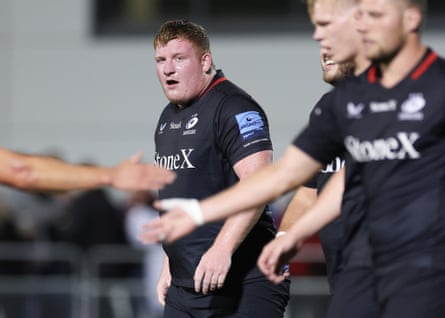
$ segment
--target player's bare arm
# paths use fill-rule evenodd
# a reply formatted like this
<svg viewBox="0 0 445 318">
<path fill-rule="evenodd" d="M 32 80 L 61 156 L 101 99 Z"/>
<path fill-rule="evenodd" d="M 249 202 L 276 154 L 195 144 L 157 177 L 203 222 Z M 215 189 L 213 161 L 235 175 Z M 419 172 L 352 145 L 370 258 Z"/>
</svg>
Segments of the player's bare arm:
<svg viewBox="0 0 445 318">
<path fill-rule="evenodd" d="M 204 222 L 211 222 L 222 219 L 250 208 L 265 204 L 275 199 L 296 188 L 306 182 L 318 172 L 321 167 L 320 163 L 295 146 L 291 145 L 280 159 L 273 164 L 263 169 L 251 176 L 241 181 L 232 187 L 218 194 L 204 200 L 200 204 L 202 211 Z"/>
<path fill-rule="evenodd" d="M 197 200 L 170 199 L 155 202 L 154 207 L 163 210 L 169 210 L 169 213 L 165 213 L 161 218 L 145 225 L 141 238 L 144 242 L 149 243 L 162 241 L 170 243 L 190 233 L 199 225 L 224 219 L 237 213 L 263 205 L 296 188 L 308 180 L 320 170 L 322 164 L 306 154 L 295 146 L 291 145 L 279 160 L 244 179 L 227 190 L 202 201 L 201 205 Z"/>
<path fill-rule="evenodd" d="M 37 190 L 60 191 L 95 188 L 105 186 L 112 186 L 122 190 L 153 190 L 161 188 L 173 181 L 175 177 L 174 173 L 150 164 L 144 164 L 140 162 L 141 155 L 137 154 L 113 167 L 106 167 L 70 164 L 60 159 L 44 156 L 21 154 L 0 147 L 0 164 L 3 168 L 0 171 L 0 182 L 18 188 L 28 190 Z"/>
</svg>

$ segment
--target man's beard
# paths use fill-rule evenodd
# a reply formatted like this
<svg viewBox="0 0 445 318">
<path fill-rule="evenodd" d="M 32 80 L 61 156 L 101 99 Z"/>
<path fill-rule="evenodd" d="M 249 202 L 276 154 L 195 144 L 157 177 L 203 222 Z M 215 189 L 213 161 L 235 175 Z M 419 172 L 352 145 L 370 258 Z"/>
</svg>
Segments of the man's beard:
<svg viewBox="0 0 445 318">
<path fill-rule="evenodd" d="M 346 62 L 340 63 L 338 64 L 338 68 L 335 74 L 331 76 L 326 76 L 326 74 L 324 74 L 324 78 L 323 76 L 324 81 L 334 86 L 335 86 L 337 82 L 349 77 L 353 76 L 355 71 L 355 63 L 351 61 L 352 62 Z"/>
</svg>

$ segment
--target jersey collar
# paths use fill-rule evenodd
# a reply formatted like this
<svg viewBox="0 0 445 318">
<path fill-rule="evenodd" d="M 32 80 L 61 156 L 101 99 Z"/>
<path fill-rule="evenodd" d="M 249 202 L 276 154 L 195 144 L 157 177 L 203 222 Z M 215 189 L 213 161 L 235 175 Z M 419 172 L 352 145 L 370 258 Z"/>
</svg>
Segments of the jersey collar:
<svg viewBox="0 0 445 318">
<path fill-rule="evenodd" d="M 198 98 L 199 99 L 206 95 L 210 90 L 222 82 L 227 80 L 227 79 L 222 72 L 223 71 L 218 70 L 215 76 L 212 81 L 209 85 L 204 91 Z"/>
<path fill-rule="evenodd" d="M 411 72 L 409 76 L 412 80 L 416 80 L 420 78 L 438 58 L 437 53 L 428 48 L 424 55 L 415 68 Z M 367 75 L 369 83 L 374 84 L 376 83 L 379 76 L 378 71 L 379 71 L 377 65 L 373 64 L 369 69 Z"/>
</svg>

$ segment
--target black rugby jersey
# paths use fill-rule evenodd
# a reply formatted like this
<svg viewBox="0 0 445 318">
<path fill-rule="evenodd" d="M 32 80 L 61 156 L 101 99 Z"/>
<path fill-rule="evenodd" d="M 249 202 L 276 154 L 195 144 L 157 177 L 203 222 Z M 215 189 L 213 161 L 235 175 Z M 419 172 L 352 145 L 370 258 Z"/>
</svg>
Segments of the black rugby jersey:
<svg viewBox="0 0 445 318">
<path fill-rule="evenodd" d="M 398 262 L 445 263 L 445 217 L 444 213 L 445 155 L 445 62 L 429 49 L 407 76 L 395 86 L 388 89 L 381 86 L 377 79 L 377 68 L 372 66 L 362 76 L 344 81 L 330 94 L 326 95 L 324 100 L 314 112 L 309 125 L 296 139 L 294 144 L 320 162 L 327 162 L 335 155 L 347 150 L 355 165 L 359 165 L 366 202 L 369 233 L 376 265 L 381 266 L 389 263 Z"/>
<path fill-rule="evenodd" d="M 167 104 L 160 117 L 155 134 L 155 164 L 175 171 L 177 175 L 175 182 L 161 190 L 159 195 L 161 199 L 176 197 L 203 199 L 232 185 L 239 180 L 232 167 L 240 160 L 254 153 L 265 150 L 272 150 L 267 118 L 260 106 L 245 92 L 224 77 L 219 70 L 209 88 L 201 97 L 182 109 L 173 104 Z M 202 255 L 209 249 L 220 230 L 223 222 L 204 225 L 184 238 L 163 247 L 169 258 L 173 284 L 193 288 L 193 275 Z M 233 281 L 240 282 L 243 278 L 261 275 L 256 266 L 257 259 L 264 245 L 275 236 L 275 228 L 270 214 L 266 208 L 260 219 L 232 257 L 232 265 L 225 284 Z"/>
</svg>

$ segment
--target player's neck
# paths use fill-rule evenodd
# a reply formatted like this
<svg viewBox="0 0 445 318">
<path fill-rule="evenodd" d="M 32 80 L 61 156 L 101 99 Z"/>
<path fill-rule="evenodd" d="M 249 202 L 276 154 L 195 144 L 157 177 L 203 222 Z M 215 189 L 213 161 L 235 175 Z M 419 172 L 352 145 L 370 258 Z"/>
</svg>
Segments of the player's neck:
<svg viewBox="0 0 445 318">
<path fill-rule="evenodd" d="M 387 88 L 390 88 L 395 86 L 407 76 L 419 61 L 425 53 L 426 47 L 419 42 L 413 40 L 411 41 L 407 41 L 407 44 L 389 61 L 380 63 L 379 66 L 382 75 L 380 81 L 381 85 Z"/>
<path fill-rule="evenodd" d="M 197 99 L 198 99 L 203 95 L 205 94 L 212 82 L 216 73 L 217 72 L 212 71 L 210 72 L 205 74 L 203 83 L 202 88 L 199 94 Z"/>
<path fill-rule="evenodd" d="M 355 66 L 354 70 L 354 74 L 355 76 L 359 76 L 361 74 L 369 67 L 370 63 L 370 62 L 366 57 L 364 54 L 361 54 L 359 53 L 356 58 L 354 62 Z"/>
<path fill-rule="evenodd" d="M 178 108 L 183 109 L 187 107 L 199 99 L 206 91 L 210 85 L 216 73 L 217 72 L 210 72 L 205 74 L 204 75 L 200 85 L 200 89 L 196 97 L 190 100 L 186 103 L 180 104 L 176 104 Z"/>
</svg>

